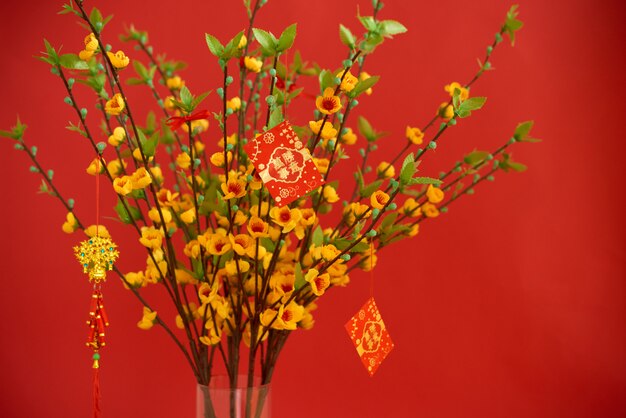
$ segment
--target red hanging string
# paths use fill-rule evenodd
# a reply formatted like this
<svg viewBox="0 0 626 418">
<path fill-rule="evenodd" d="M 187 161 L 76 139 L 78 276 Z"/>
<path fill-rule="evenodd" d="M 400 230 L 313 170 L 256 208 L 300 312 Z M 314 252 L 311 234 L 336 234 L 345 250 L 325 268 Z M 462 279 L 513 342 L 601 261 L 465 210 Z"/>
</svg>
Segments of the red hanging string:
<svg viewBox="0 0 626 418">
<path fill-rule="evenodd" d="M 96 236 L 99 236 L 99 222 L 100 218 L 99 209 L 100 204 L 99 203 L 100 196 L 99 183 L 100 172 L 103 168 L 103 164 L 102 159 L 99 155 L 100 160 L 98 161 L 99 167 L 100 165 L 100 170 L 98 170 L 95 177 L 96 177 Z"/>
<path fill-rule="evenodd" d="M 99 368 L 94 368 L 93 395 L 93 418 L 99 418 L 101 410 L 100 407 L 100 393 L 99 372 Z"/>
<path fill-rule="evenodd" d="M 373 243 L 374 242 L 370 241 L 370 297 L 373 298 L 374 294 L 374 281 L 373 262 Z"/>
</svg>

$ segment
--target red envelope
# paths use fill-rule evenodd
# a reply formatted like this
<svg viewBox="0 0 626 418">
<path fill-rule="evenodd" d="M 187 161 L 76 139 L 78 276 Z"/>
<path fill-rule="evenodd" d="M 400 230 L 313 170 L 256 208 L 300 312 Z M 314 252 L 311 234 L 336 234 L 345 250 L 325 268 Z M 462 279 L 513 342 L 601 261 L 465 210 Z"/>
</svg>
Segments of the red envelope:
<svg viewBox="0 0 626 418">
<path fill-rule="evenodd" d="M 324 184 L 323 177 L 318 171 L 305 144 L 299 139 L 288 122 L 284 121 L 275 127 L 265 132 L 247 143 L 244 148 L 261 179 L 279 207 L 284 206 Z"/>
<path fill-rule="evenodd" d="M 381 315 L 372 296 L 363 306 L 346 324 L 345 327 L 351 339 L 364 366 L 367 370 L 370 376 L 373 376 L 377 369 L 394 347 L 394 344 L 387 331 Z"/>
</svg>

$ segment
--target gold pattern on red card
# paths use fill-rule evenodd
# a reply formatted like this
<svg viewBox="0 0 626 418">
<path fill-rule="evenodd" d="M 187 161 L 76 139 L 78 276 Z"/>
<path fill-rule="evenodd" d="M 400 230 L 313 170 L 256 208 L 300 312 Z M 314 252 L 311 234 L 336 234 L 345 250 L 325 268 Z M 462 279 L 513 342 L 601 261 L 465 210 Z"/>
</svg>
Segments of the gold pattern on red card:
<svg viewBox="0 0 626 418">
<path fill-rule="evenodd" d="M 395 346 L 389 335 L 373 297 L 371 297 L 359 311 L 346 323 L 345 327 L 352 341 L 363 364 L 370 376 L 374 375 L 380 365 Z"/>
<path fill-rule="evenodd" d="M 308 150 L 293 130 L 289 122 L 285 121 L 275 127 L 252 139 L 243 147 L 256 169 L 258 174 L 279 207 L 287 205 L 302 196 L 319 187 L 324 183 L 322 175 L 318 171 Z"/>
</svg>

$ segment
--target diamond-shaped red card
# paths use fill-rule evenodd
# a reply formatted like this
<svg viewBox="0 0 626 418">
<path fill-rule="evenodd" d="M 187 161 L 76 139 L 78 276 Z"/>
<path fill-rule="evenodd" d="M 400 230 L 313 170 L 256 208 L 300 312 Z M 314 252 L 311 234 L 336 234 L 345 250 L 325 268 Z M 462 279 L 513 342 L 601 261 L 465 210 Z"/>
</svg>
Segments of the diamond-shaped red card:
<svg viewBox="0 0 626 418">
<path fill-rule="evenodd" d="M 393 342 L 387 331 L 381 315 L 377 307 L 373 297 L 371 297 L 355 315 L 346 323 L 345 327 L 351 339 L 364 366 L 372 377 L 377 369 L 394 347 Z"/>
<path fill-rule="evenodd" d="M 261 179 L 279 207 L 286 205 L 315 189 L 321 186 L 324 182 L 314 163 L 308 150 L 293 130 L 289 122 L 285 121 L 249 141 L 244 148 Z"/>
</svg>

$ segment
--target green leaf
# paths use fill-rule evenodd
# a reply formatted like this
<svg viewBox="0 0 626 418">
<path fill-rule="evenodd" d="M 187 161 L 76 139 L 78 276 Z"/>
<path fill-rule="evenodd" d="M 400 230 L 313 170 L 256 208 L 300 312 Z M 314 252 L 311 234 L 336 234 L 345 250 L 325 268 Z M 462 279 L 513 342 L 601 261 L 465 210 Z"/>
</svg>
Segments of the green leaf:
<svg viewBox="0 0 626 418">
<path fill-rule="evenodd" d="M 361 197 L 370 197 L 375 191 L 379 189 L 383 182 L 383 179 L 379 179 L 371 183 L 359 191 Z"/>
<path fill-rule="evenodd" d="M 326 88 L 335 86 L 335 77 L 333 73 L 327 70 L 322 70 L 319 75 L 320 90 L 323 92 Z"/>
<path fill-rule="evenodd" d="M 266 237 L 262 238 L 261 237 L 260 243 L 267 251 L 272 252 L 273 252 L 276 246 L 275 242 L 270 238 Z"/>
<path fill-rule="evenodd" d="M 127 203 L 127 207 L 129 208 L 130 214 L 126 209 L 123 204 L 121 199 L 118 199 L 118 204 L 114 208 L 119 218 L 123 223 L 127 224 L 131 224 L 135 220 L 141 219 L 141 213 L 139 209 Z"/>
<path fill-rule="evenodd" d="M 321 226 L 318 225 L 316 229 L 313 232 L 312 237 L 312 241 L 311 241 L 316 247 L 320 247 L 323 245 L 324 239 L 324 235 Z"/>
<path fill-rule="evenodd" d="M 193 96 L 190 92 L 188 88 L 185 86 L 183 86 L 180 91 L 180 96 L 181 102 L 185 107 L 190 108 L 192 104 L 193 100 Z"/>
<path fill-rule="evenodd" d="M 415 162 L 413 153 L 406 156 L 403 162 L 400 175 L 400 183 L 404 185 L 408 184 L 417 170 L 417 166 Z"/>
<path fill-rule="evenodd" d="M 516 141 L 521 142 L 529 142 L 533 143 L 540 142 L 542 141 L 539 139 L 529 137 L 530 132 L 534 124 L 534 121 L 526 121 L 518 124 L 515 130 L 514 137 Z"/>
<path fill-rule="evenodd" d="M 59 64 L 64 68 L 74 70 L 86 70 L 90 68 L 87 63 L 79 58 L 77 54 L 64 54 L 59 57 Z"/>
<path fill-rule="evenodd" d="M 212 54 L 217 57 L 220 58 L 223 56 L 224 52 L 224 47 L 217 38 L 212 35 L 205 33 L 206 42 L 209 49 Z"/>
<path fill-rule="evenodd" d="M 301 264 L 299 262 L 295 264 L 295 280 L 294 287 L 296 291 L 305 286 L 306 286 L 307 282 L 306 281 L 303 273 Z"/>
<path fill-rule="evenodd" d="M 194 97 L 191 104 L 191 108 L 194 109 L 212 92 L 210 91 L 208 91 L 201 94 L 196 97 Z"/>
<path fill-rule="evenodd" d="M 268 126 L 268 130 L 276 126 L 284 120 L 284 118 L 282 112 L 282 107 L 279 106 L 272 110 Z"/>
<path fill-rule="evenodd" d="M 156 132 L 151 135 L 149 139 L 146 139 L 145 134 L 140 130 L 138 130 L 139 136 L 141 143 L 143 151 L 146 157 L 150 157 L 154 156 L 157 146 L 159 142 L 159 134 Z"/>
<path fill-rule="evenodd" d="M 471 111 L 481 109 L 485 103 L 487 99 L 486 97 L 472 97 L 460 103 L 458 113 L 459 117 L 463 118 L 467 117 L 471 115 Z"/>
<path fill-rule="evenodd" d="M 405 33 L 408 29 L 402 24 L 394 20 L 385 20 L 380 22 L 378 26 L 380 34 L 385 37 L 389 37 L 390 38 L 394 35 Z"/>
<path fill-rule="evenodd" d="M 239 43 L 245 32 L 242 31 L 237 34 L 228 42 L 224 48 L 224 52 L 223 57 L 225 59 L 229 59 L 234 57 L 238 55 L 239 51 Z"/>
<path fill-rule="evenodd" d="M 333 241 L 333 244 L 338 250 L 343 251 L 352 245 L 353 241 L 345 238 L 338 238 Z M 365 251 L 369 250 L 369 244 L 365 242 L 361 241 L 349 250 L 348 252 L 355 253 L 365 252 Z"/>
<path fill-rule="evenodd" d="M 295 23 L 286 28 L 279 37 L 278 42 L 276 49 L 277 52 L 282 52 L 292 47 L 296 36 L 297 28 L 297 24 Z"/>
<path fill-rule="evenodd" d="M 517 10 L 519 6 L 513 4 L 507 13 L 506 19 L 503 28 L 504 33 L 508 34 L 511 42 L 511 46 L 515 44 L 515 32 L 519 30 L 523 27 L 523 22 L 516 18 L 519 13 Z"/>
<path fill-rule="evenodd" d="M 147 81 L 150 79 L 148 70 L 141 62 L 137 60 L 133 60 L 132 63 L 135 70 L 138 76 L 143 80 Z"/>
<path fill-rule="evenodd" d="M 384 42 L 384 38 L 380 34 L 376 33 L 370 33 L 368 39 L 360 43 L 360 48 L 364 53 L 368 54 L 373 52 L 377 46 Z"/>
<path fill-rule="evenodd" d="M 523 171 L 527 170 L 527 166 L 521 163 L 515 162 L 509 162 L 508 167 L 514 171 L 519 172 L 523 172 Z"/>
<path fill-rule="evenodd" d="M 376 133 L 369 122 L 362 116 L 358 116 L 357 127 L 360 133 L 370 142 L 375 141 L 377 137 Z"/>
<path fill-rule="evenodd" d="M 378 76 L 372 76 L 368 78 L 360 81 L 359 81 L 353 89 L 348 93 L 351 98 L 355 98 L 373 86 L 379 81 L 380 77 Z"/>
<path fill-rule="evenodd" d="M 489 152 L 485 151 L 479 151 L 475 150 L 464 157 L 464 161 L 465 163 L 473 166 L 486 160 L 490 154 Z"/>
<path fill-rule="evenodd" d="M 341 24 L 340 23 L 339 28 L 340 39 L 343 44 L 347 46 L 351 49 L 354 49 L 356 44 L 356 38 L 348 28 Z"/>
<path fill-rule="evenodd" d="M 254 37 L 261 46 L 267 52 L 271 55 L 275 54 L 278 42 L 274 35 L 269 32 L 257 28 L 253 28 Z"/>
<path fill-rule="evenodd" d="M 371 16 L 358 16 L 359 20 L 366 30 L 370 32 L 373 32 L 377 30 L 377 27 L 375 19 Z"/>
<path fill-rule="evenodd" d="M 381 223 L 381 229 L 384 230 L 390 227 L 394 223 L 398 216 L 398 212 L 392 212 L 385 216 Z"/>
<path fill-rule="evenodd" d="M 417 177 L 410 179 L 410 181 L 406 184 L 408 185 L 423 184 L 430 184 L 434 185 L 438 187 L 442 184 L 441 180 L 428 177 Z"/>
<path fill-rule="evenodd" d="M 94 7 L 91 12 L 90 15 L 89 20 L 92 25 L 97 28 L 98 28 L 99 24 L 103 24 L 103 17 L 101 13 L 98 9 Z"/>
</svg>

